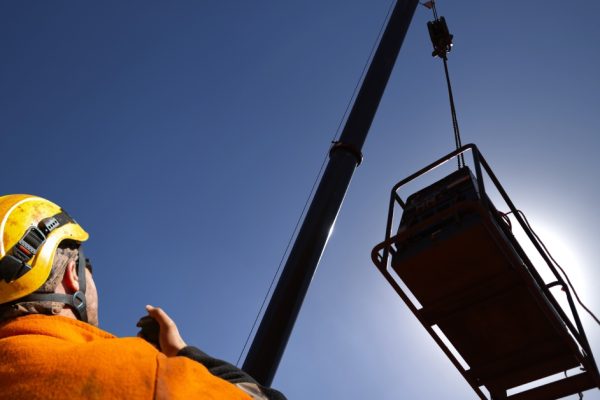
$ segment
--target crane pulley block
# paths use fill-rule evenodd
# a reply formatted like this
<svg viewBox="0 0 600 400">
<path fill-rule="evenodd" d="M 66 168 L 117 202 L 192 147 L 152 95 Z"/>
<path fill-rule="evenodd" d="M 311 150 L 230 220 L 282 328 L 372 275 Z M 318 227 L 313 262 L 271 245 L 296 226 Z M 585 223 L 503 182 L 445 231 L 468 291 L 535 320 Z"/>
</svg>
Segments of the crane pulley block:
<svg viewBox="0 0 600 400">
<path fill-rule="evenodd" d="M 445 18 L 442 16 L 432 21 L 428 22 L 427 25 L 431 41 L 433 45 L 434 50 L 431 55 L 435 57 L 446 58 L 447 53 L 451 51 L 452 45 L 453 35 L 449 31 Z"/>
<path fill-rule="evenodd" d="M 549 287 L 561 285 L 570 300 L 571 293 L 554 265 L 548 264 L 549 269 L 555 274 L 556 282 L 546 283 L 514 235 L 508 218 L 497 210 L 485 191 L 482 166 L 527 235 L 534 239 L 530 226 L 521 219 L 516 208 L 476 147 L 470 144 L 451 153 L 395 185 L 392 191 L 385 240 L 374 248 L 372 258 L 377 267 L 476 392 L 481 399 L 489 399 L 482 389 L 486 388 L 491 399 L 536 400 L 555 399 L 600 386 L 600 376 L 573 301 L 569 302 L 573 322 L 551 292 Z M 405 203 L 397 191 L 409 182 L 468 150 L 473 154 L 475 174 L 466 166 L 408 197 Z M 576 374 L 515 393 L 515 388 L 574 368 L 580 368 Z M 404 210 L 398 226 L 394 227 L 394 211 L 398 205 Z M 552 263 L 541 244 L 534 242 L 543 259 Z"/>
</svg>

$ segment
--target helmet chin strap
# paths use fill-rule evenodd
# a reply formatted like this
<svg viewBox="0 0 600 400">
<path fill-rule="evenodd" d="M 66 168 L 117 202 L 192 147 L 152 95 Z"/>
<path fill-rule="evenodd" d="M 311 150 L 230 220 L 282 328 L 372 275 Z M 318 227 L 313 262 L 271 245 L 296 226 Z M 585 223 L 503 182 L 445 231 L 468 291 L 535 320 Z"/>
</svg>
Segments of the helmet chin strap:
<svg viewBox="0 0 600 400">
<path fill-rule="evenodd" d="M 87 309 L 87 305 L 85 296 L 86 288 L 86 279 L 85 274 L 86 260 L 81 245 L 78 250 L 79 255 L 78 258 L 77 267 L 79 290 L 72 294 L 50 293 L 33 293 L 17 300 L 13 304 L 35 301 L 47 301 L 63 303 L 71 307 L 74 313 L 78 319 L 84 322 L 88 322 Z"/>
</svg>

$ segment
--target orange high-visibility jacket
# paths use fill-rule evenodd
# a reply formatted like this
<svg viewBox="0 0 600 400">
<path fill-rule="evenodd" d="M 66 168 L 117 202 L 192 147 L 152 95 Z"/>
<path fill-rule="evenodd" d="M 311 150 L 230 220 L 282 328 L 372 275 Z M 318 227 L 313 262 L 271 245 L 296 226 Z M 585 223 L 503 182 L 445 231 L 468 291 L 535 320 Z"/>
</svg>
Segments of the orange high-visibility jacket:
<svg viewBox="0 0 600 400">
<path fill-rule="evenodd" d="M 28 399 L 63 400 L 69 398 L 99 400 L 108 399 L 149 400 L 153 399 L 250 400 L 249 396 L 232 384 L 214 376 L 203 365 L 184 357 L 167 357 L 141 338 L 118 338 L 91 325 L 76 320 L 58 316 L 30 315 L 12 320 L 0 326 L 0 399 Z"/>
</svg>

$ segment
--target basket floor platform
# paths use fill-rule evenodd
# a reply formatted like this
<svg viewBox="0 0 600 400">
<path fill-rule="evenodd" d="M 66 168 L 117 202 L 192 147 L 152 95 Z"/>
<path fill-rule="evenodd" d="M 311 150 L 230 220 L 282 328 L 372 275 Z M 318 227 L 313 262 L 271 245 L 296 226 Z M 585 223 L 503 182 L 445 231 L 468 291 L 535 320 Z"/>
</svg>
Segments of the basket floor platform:
<svg viewBox="0 0 600 400">
<path fill-rule="evenodd" d="M 571 301 L 569 290 L 558 273 L 556 282 L 546 284 L 512 233 L 509 221 L 498 212 L 485 193 L 480 165 L 489 168 L 474 145 L 467 145 L 396 185 L 392 193 L 386 240 L 373 249 L 373 260 L 379 269 L 476 392 L 482 400 L 488 398 L 481 388 L 486 388 L 492 399 L 537 400 L 561 398 L 600 386 L 598 371 L 574 305 L 571 310 L 575 324 L 566 316 L 549 289 L 554 286 L 562 286 Z M 405 204 L 396 193 L 402 185 L 453 157 L 469 149 L 473 150 L 478 177 L 473 177 L 469 169 L 465 167 L 409 197 Z M 561 375 L 557 380 L 510 395 L 508 390 L 575 368 L 571 376 Z M 403 216 L 396 234 L 392 235 L 393 208 L 396 203 L 403 207 Z M 493 182 L 499 184 L 489 169 Z M 523 222 L 526 231 L 531 232 L 529 226 Z"/>
</svg>

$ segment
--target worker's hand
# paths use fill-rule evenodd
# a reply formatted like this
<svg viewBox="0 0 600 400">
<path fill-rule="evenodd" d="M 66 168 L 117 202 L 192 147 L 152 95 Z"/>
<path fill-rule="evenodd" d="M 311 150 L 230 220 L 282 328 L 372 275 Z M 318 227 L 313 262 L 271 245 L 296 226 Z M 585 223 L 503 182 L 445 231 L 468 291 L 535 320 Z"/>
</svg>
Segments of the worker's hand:
<svg viewBox="0 0 600 400">
<path fill-rule="evenodd" d="M 160 308 L 147 305 L 146 308 L 150 317 L 156 321 L 160 327 L 158 342 L 159 342 L 161 352 L 170 357 L 175 356 L 183 348 L 187 346 L 181 337 L 174 321 Z"/>
</svg>

